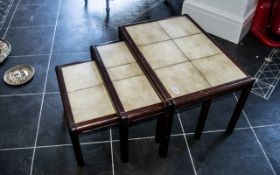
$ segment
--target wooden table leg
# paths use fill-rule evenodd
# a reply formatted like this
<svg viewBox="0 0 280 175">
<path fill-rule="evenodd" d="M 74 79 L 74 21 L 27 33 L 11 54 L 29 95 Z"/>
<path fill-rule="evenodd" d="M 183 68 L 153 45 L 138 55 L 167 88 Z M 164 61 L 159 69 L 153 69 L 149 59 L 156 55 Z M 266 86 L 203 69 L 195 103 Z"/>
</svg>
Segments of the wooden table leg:
<svg viewBox="0 0 280 175">
<path fill-rule="evenodd" d="M 249 85 L 250 86 L 243 88 L 237 103 L 234 111 L 230 121 L 227 128 L 226 133 L 228 134 L 232 134 L 232 133 L 239 118 L 244 106 L 249 95 L 253 84 Z"/>
<path fill-rule="evenodd" d="M 165 114 L 162 116 L 161 131 L 162 132 L 160 138 L 159 155 L 161 157 L 166 157 L 167 155 L 168 148 L 170 139 L 171 132 L 173 119 L 175 108 L 176 107 L 171 104 L 168 108 Z"/>
<path fill-rule="evenodd" d="M 211 103 L 212 99 L 211 99 L 204 101 L 202 105 L 202 107 L 200 113 L 199 119 L 196 129 L 194 137 L 197 139 L 200 139 L 205 123 L 208 113 Z"/>
<path fill-rule="evenodd" d="M 109 0 L 106 0 L 106 13 L 108 14 L 110 10 L 109 4 Z"/>
<path fill-rule="evenodd" d="M 157 117 L 157 123 L 156 130 L 155 141 L 158 143 L 160 143 L 161 139 L 161 136 L 162 130 L 161 130 L 163 126 L 162 125 L 163 119 L 162 115 L 158 116 Z"/>
<path fill-rule="evenodd" d="M 79 141 L 79 137 L 77 133 L 72 131 L 70 131 L 70 136 L 72 143 L 72 144 L 76 158 L 77 162 L 79 166 L 84 166 L 84 161 L 83 156 L 81 150 L 80 142 Z"/>
<path fill-rule="evenodd" d="M 121 118 L 119 130 L 120 140 L 120 150 L 122 162 L 128 162 L 128 157 L 129 159 L 128 152 L 129 147 L 128 144 L 128 119 L 126 118 L 122 119 Z"/>
</svg>

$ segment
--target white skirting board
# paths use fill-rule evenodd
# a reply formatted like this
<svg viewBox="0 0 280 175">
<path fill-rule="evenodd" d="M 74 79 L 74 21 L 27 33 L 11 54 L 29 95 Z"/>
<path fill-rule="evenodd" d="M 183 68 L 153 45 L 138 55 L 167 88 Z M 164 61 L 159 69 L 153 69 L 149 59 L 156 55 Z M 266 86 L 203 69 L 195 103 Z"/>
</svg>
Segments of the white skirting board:
<svg viewBox="0 0 280 175">
<path fill-rule="evenodd" d="M 244 15 L 244 17 L 240 16 L 236 16 L 228 13 L 224 10 L 215 8 L 208 5 L 203 4 L 193 0 L 185 0 L 183 4 L 182 14 L 187 14 L 193 18 L 205 31 L 212 34 L 232 42 L 238 44 L 250 29 L 255 10 L 256 6 L 255 6 Z"/>
</svg>

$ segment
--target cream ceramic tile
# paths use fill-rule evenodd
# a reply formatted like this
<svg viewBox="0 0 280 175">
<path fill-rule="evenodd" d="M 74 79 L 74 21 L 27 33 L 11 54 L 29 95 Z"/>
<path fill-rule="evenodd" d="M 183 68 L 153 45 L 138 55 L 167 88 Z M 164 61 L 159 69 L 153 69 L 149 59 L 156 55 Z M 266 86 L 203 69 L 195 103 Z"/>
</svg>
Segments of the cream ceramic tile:
<svg viewBox="0 0 280 175">
<path fill-rule="evenodd" d="M 232 61 L 223 54 L 218 54 L 220 55 L 217 55 L 201 59 L 193 61 L 192 63 L 196 66 L 211 85 L 214 86 L 220 85 L 229 82 L 240 79 L 245 78 L 246 76 Z"/>
<path fill-rule="evenodd" d="M 106 68 L 111 67 L 117 66 L 121 65 L 135 62 L 135 60 L 133 56 L 129 50 L 124 42 L 118 42 L 116 43 L 99 46 L 98 45 L 97 49 L 103 61 Z"/>
<path fill-rule="evenodd" d="M 165 87 L 171 95 L 173 98 L 185 95 L 205 89 L 211 86 L 207 83 L 207 82 L 197 70 L 190 62 L 186 62 L 180 64 L 160 69 L 158 69 L 155 71 L 157 75 Z"/>
<path fill-rule="evenodd" d="M 62 72 L 64 79 L 67 91 L 73 91 L 89 87 L 96 86 L 103 84 L 97 68 L 97 66 L 95 62 L 91 61 L 92 62 L 89 62 L 67 66 L 62 68 Z"/>
<path fill-rule="evenodd" d="M 115 114 L 115 111 L 106 90 L 104 86 L 102 85 L 103 86 L 99 86 L 91 88 L 81 90 L 68 93 L 69 100 L 73 115 L 75 123 L 77 123 L 94 119 L 108 115 Z"/>
<path fill-rule="evenodd" d="M 197 35 L 193 35 L 186 37 L 174 40 L 177 45 L 190 60 L 192 60 L 200 58 L 205 57 L 216 54 L 221 53 L 220 49 L 214 44 L 203 34 L 195 34 Z"/>
<path fill-rule="evenodd" d="M 126 27 L 126 29 L 136 44 L 137 46 L 144 45 L 161 41 L 168 40 L 169 38 L 168 36 L 158 23 L 159 22 L 150 22 L 152 23 L 147 23 L 130 26 Z"/>
<path fill-rule="evenodd" d="M 177 47 L 174 43 L 173 41 L 169 40 L 170 41 L 165 41 L 157 43 L 139 47 L 140 50 L 147 60 L 153 69 L 154 69 L 171 65 L 187 61 L 187 59 L 184 55 Z"/>
<path fill-rule="evenodd" d="M 142 76 L 138 76 L 131 78 L 119 81 L 116 81 L 113 83 L 116 90 L 124 107 L 126 111 L 128 111 L 144 107 L 161 102 L 159 98 L 147 79 L 144 75 L 140 75 Z"/>
<path fill-rule="evenodd" d="M 201 32 L 190 20 L 185 17 L 176 17 L 178 18 L 173 18 L 159 21 L 159 23 L 162 27 L 168 34 L 171 38 L 175 38 L 182 37 L 190 35 L 197 33 L 201 33 Z"/>
<path fill-rule="evenodd" d="M 107 69 L 107 70 L 112 81 L 120 80 L 135 76 L 140 75 L 144 74 L 143 73 L 141 69 L 137 63 L 133 63 L 129 64 L 116 67 L 114 67 Z"/>
</svg>

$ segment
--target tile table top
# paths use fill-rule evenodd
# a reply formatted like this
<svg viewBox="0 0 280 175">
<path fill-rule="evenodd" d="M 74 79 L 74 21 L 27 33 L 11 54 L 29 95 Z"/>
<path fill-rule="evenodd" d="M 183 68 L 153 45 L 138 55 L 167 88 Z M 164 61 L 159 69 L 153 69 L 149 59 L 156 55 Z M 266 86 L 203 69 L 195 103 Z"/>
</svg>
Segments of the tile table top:
<svg viewBox="0 0 280 175">
<path fill-rule="evenodd" d="M 125 111 L 129 111 L 149 106 L 154 104 L 161 103 L 161 101 L 157 94 L 139 66 L 136 62 L 134 57 L 129 50 L 124 42 L 117 42 L 115 43 L 98 46 L 97 45 L 97 49 L 112 82 L 115 89 L 125 110 Z"/>
<path fill-rule="evenodd" d="M 224 54 L 222 50 L 213 43 L 191 20 L 184 16 L 181 16 L 157 21 L 142 23 L 134 25 L 129 25 L 124 27 L 131 39 L 153 70 L 172 98 L 188 95 L 192 93 L 204 90 L 248 77 L 233 61 Z"/>
<path fill-rule="evenodd" d="M 62 72 L 65 84 L 66 89 L 68 96 L 71 109 L 75 123 L 78 123 L 106 116 L 115 114 L 116 113 L 112 103 L 106 89 L 103 84 L 101 77 L 98 71 L 96 63 L 93 61 L 88 62 L 66 66 L 62 68 Z"/>
</svg>

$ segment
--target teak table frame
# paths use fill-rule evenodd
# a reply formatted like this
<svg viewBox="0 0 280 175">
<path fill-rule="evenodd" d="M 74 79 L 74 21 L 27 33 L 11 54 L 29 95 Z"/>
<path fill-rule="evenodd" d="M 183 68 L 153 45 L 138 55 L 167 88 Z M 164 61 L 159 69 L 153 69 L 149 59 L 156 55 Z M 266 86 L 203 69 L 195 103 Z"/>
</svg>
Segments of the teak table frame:
<svg viewBox="0 0 280 175">
<path fill-rule="evenodd" d="M 121 158 L 123 162 L 127 162 L 129 157 L 128 154 L 128 130 L 129 124 L 136 122 L 142 119 L 153 117 L 157 117 L 158 119 L 165 115 L 169 114 L 164 102 L 165 101 L 145 107 L 130 111 L 126 112 L 119 98 L 101 59 L 100 58 L 98 53 L 95 47 L 91 47 L 92 58 L 97 64 L 101 75 L 103 79 L 105 88 L 109 94 L 116 112 L 116 114 L 105 116 L 79 123 L 75 123 L 67 91 L 65 82 L 62 71 L 62 68 L 88 62 L 90 61 L 81 62 L 77 62 L 56 67 L 56 71 L 60 90 L 60 93 L 64 109 L 64 115 L 67 125 L 78 165 L 83 166 L 84 162 L 79 139 L 79 135 L 93 131 L 102 128 L 119 124 L 120 144 L 120 148 Z M 159 135 L 159 130 L 157 125 L 156 134 L 156 141 L 160 142 Z M 160 143 L 160 146 L 160 147 L 165 144 Z"/>
<path fill-rule="evenodd" d="M 129 125 L 143 119 L 157 116 L 156 141 L 160 143 L 159 155 L 164 158 L 167 154 L 170 137 L 173 118 L 176 109 L 182 106 L 189 105 L 202 102 L 202 106 L 195 133 L 195 138 L 199 139 L 201 136 L 210 106 L 213 98 L 229 93 L 242 90 L 227 128 L 226 133 L 230 134 L 232 133 L 241 113 L 251 89 L 254 82 L 254 80 L 226 51 L 210 37 L 189 17 L 185 16 L 186 18 L 190 19 L 201 32 L 209 39 L 244 73 L 245 77 L 243 78 L 216 86 L 208 88 L 185 95 L 173 98 L 163 84 L 144 56 L 138 48 L 126 29 L 126 27 L 136 25 L 134 24 L 123 26 L 119 28 L 119 36 L 128 48 L 159 98 L 160 102 L 148 106 L 126 111 L 121 101 L 97 48 L 103 45 L 116 43 L 118 42 L 111 42 L 96 46 L 91 46 L 91 58 L 96 64 L 104 85 L 110 97 L 111 101 L 116 113 L 114 114 L 93 119 L 78 123 L 75 123 L 63 75 L 62 68 L 85 62 L 79 62 L 56 67 L 56 71 L 64 109 L 64 113 L 77 161 L 79 165 L 84 165 L 84 163 L 79 140 L 79 135 L 88 132 L 101 128 L 113 125 L 119 124 L 120 145 L 121 158 L 123 162 L 128 162 L 128 129 Z M 139 24 L 155 22 L 159 20 L 153 20 L 147 22 L 137 23 Z M 171 19 L 176 17 L 166 18 L 164 19 Z"/>
<path fill-rule="evenodd" d="M 174 110 L 182 106 L 187 105 L 203 102 L 200 114 L 199 119 L 195 133 L 195 138 L 199 139 L 202 133 L 203 129 L 211 102 L 213 98 L 229 93 L 241 90 L 241 93 L 230 121 L 227 128 L 226 133 L 230 134 L 232 133 L 241 113 L 251 89 L 254 82 L 254 80 L 240 65 L 237 61 L 233 58 L 215 41 L 200 27 L 187 15 L 185 17 L 191 20 L 195 25 L 198 28 L 208 37 L 219 49 L 223 51 L 226 56 L 232 60 L 247 77 L 241 79 L 220 85 L 182 96 L 174 98 L 172 98 L 144 56 L 138 48 L 136 44 L 131 37 L 125 27 L 141 24 L 154 22 L 159 20 L 153 20 L 119 27 L 119 31 L 118 29 L 120 39 L 126 41 L 131 49 L 135 54 L 137 60 L 142 67 L 153 82 L 158 90 L 162 92 L 162 96 L 166 103 L 169 108 L 170 113 L 174 113 Z M 163 145 L 160 150 L 160 155 L 164 157 L 167 155 L 172 119 L 173 121 L 173 115 L 170 114 L 168 117 L 162 118 L 159 122 L 160 128 L 162 129 L 160 137 L 162 140 Z M 177 18 L 176 17 L 172 17 L 170 18 L 164 18 L 167 19 Z"/>
<path fill-rule="evenodd" d="M 105 116 L 99 118 L 86 121 L 85 122 L 75 123 L 68 95 L 66 88 L 66 86 L 63 75 L 62 70 L 63 67 L 71 66 L 82 63 L 88 62 L 90 61 L 87 61 L 83 62 L 77 62 L 69 64 L 66 64 L 62 66 L 58 66 L 56 67 L 56 71 L 60 92 L 64 110 L 64 116 L 70 136 L 75 154 L 78 164 L 78 165 L 83 166 L 84 164 L 84 160 L 82 154 L 79 138 L 79 135 L 85 133 L 98 129 L 117 124 L 119 120 L 118 116 L 116 114 Z"/>
</svg>

